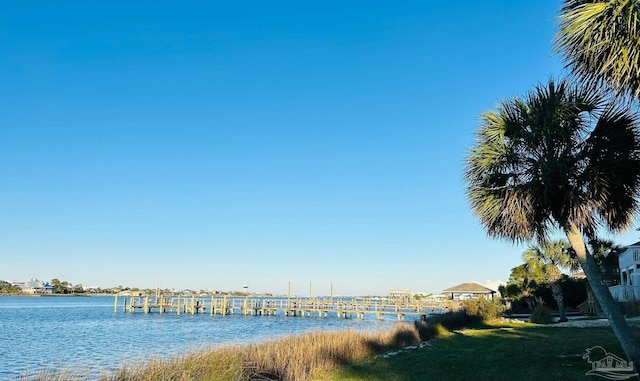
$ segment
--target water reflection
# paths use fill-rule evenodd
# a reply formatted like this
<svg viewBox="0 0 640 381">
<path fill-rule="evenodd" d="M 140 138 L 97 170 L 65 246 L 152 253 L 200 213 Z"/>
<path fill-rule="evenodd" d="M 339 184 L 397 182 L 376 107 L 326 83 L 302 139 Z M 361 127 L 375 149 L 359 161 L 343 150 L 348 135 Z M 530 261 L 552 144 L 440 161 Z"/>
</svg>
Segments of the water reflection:
<svg viewBox="0 0 640 381">
<path fill-rule="evenodd" d="M 372 330 L 384 328 L 397 323 L 391 320 L 381 321 L 372 318 L 367 320 L 305 317 L 262 316 L 258 317 L 235 315 L 226 316 L 159 314 L 113 314 L 113 297 L 0 297 L 0 352 L 2 356 L 0 363 L 0 379 L 9 379 L 47 367 L 85 369 L 95 372 L 120 366 L 124 361 L 144 359 L 154 355 L 167 356 L 181 354 L 189 350 L 221 345 L 250 343 L 315 330 L 336 330 L 349 329 Z"/>
</svg>

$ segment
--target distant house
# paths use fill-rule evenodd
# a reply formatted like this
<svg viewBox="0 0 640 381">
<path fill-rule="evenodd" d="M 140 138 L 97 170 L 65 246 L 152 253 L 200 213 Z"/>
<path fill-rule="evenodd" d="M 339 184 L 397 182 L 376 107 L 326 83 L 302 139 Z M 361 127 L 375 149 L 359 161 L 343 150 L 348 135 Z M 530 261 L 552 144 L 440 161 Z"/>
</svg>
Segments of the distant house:
<svg viewBox="0 0 640 381">
<path fill-rule="evenodd" d="M 619 256 L 620 284 L 618 285 L 609 287 L 612 295 L 617 301 L 636 301 L 640 300 L 640 241 L 633 244 L 626 247 L 626 248 Z"/>
<path fill-rule="evenodd" d="M 475 282 L 470 283 L 463 283 L 446 289 L 442 291 L 442 293 L 454 300 L 465 300 L 477 298 L 488 298 L 493 299 L 494 294 L 497 292 Z"/>
<path fill-rule="evenodd" d="M 424 299 L 428 302 L 438 303 L 445 302 L 447 297 L 445 294 L 433 294 L 428 296 Z"/>
<path fill-rule="evenodd" d="M 30 281 L 24 282 L 14 282 L 13 284 L 20 289 L 23 293 L 32 294 L 53 294 L 55 291 L 55 287 L 47 282 L 40 281 L 36 278 L 32 278 Z"/>
<path fill-rule="evenodd" d="M 388 298 L 391 299 L 400 300 L 404 302 L 408 302 L 412 300 L 413 299 L 413 295 L 410 290 L 406 289 L 402 290 L 390 290 L 388 293 Z"/>
</svg>

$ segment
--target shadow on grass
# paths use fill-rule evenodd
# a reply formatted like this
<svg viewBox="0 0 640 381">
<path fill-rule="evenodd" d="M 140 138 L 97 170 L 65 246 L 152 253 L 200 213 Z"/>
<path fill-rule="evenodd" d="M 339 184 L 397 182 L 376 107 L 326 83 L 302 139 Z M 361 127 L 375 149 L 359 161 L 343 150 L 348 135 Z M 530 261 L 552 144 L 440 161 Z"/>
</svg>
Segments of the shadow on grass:
<svg viewBox="0 0 640 381">
<path fill-rule="evenodd" d="M 610 328 L 589 328 L 535 327 L 530 326 L 514 327 L 499 327 L 483 324 L 479 328 L 458 330 L 455 334 L 433 341 L 429 346 L 413 350 L 401 351 L 393 355 L 380 356 L 355 364 L 343 366 L 332 380 L 405 381 L 436 379 L 441 380 L 475 380 L 479 379 L 502 380 L 544 380 L 551 379 L 574 380 L 585 380 L 585 374 L 591 367 L 582 357 L 586 349 L 596 345 L 603 346 L 612 353 L 623 354 Z"/>
</svg>

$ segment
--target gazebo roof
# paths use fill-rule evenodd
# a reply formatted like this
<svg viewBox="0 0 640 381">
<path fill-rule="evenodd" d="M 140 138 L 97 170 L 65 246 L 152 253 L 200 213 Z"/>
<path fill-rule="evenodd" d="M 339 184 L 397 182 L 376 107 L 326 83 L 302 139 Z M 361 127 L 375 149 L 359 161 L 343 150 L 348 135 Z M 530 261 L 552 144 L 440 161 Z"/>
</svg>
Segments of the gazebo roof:
<svg viewBox="0 0 640 381">
<path fill-rule="evenodd" d="M 443 290 L 443 293 L 463 293 L 484 294 L 491 294 L 496 292 L 490 289 L 475 282 L 470 283 L 463 283 Z"/>
</svg>

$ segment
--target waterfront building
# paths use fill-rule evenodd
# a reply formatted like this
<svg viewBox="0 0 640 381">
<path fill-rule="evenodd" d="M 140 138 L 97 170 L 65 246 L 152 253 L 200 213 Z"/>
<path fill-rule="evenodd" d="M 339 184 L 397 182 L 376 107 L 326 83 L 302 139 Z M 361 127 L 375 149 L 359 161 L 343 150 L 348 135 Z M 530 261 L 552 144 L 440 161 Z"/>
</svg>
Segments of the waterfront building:
<svg viewBox="0 0 640 381">
<path fill-rule="evenodd" d="M 611 294 L 616 300 L 621 302 L 630 301 L 640 301 L 640 241 L 628 246 L 618 257 L 620 277 L 619 284 L 609 287 Z"/>
<path fill-rule="evenodd" d="M 404 290 L 390 290 L 387 297 L 390 299 L 398 300 L 404 302 L 409 302 L 413 299 L 413 295 L 410 290 L 406 289 L 402 289 Z"/>
<path fill-rule="evenodd" d="M 53 294 L 55 291 L 55 287 L 49 283 L 41 281 L 36 278 L 31 278 L 31 280 L 24 282 L 16 282 L 12 281 L 11 284 L 19 288 L 23 293 L 30 294 Z"/>
<path fill-rule="evenodd" d="M 484 298 L 493 299 L 494 294 L 497 292 L 486 287 L 474 282 L 464 283 L 446 289 L 441 292 L 449 297 L 453 300 L 467 300 L 477 298 Z"/>
</svg>

